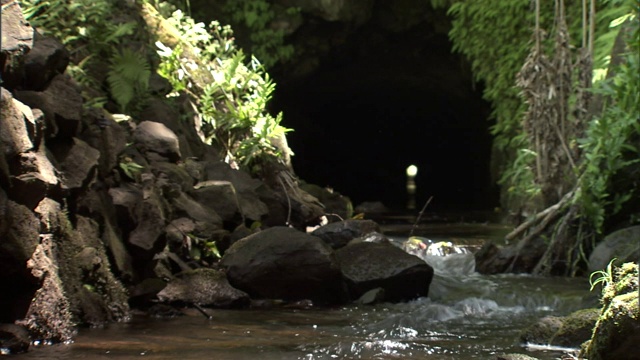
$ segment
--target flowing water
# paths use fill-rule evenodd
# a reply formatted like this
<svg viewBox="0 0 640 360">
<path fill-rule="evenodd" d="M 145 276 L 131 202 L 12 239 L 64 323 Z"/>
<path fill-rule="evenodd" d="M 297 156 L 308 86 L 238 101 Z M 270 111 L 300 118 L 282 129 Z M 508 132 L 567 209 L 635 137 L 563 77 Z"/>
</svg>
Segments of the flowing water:
<svg viewBox="0 0 640 360">
<path fill-rule="evenodd" d="M 429 297 L 402 304 L 354 305 L 325 309 L 209 310 L 213 318 L 209 320 L 194 311 L 187 311 L 187 315 L 170 319 L 156 319 L 136 315 L 129 323 L 115 324 L 102 329 L 82 329 L 72 344 L 34 347 L 29 353 L 15 357 L 19 359 L 183 359 L 213 359 L 226 360 L 259 359 L 267 360 L 386 359 L 495 359 L 496 355 L 517 352 L 543 359 L 559 359 L 564 353 L 560 350 L 526 346 L 518 341 L 520 332 L 543 316 L 564 315 L 593 304 L 588 292 L 589 287 L 585 279 L 538 278 L 527 275 L 484 276 L 473 272 L 473 254 L 468 250 L 493 237 L 501 239 L 505 229 L 496 226 L 466 224 L 448 225 L 438 224 L 419 228 L 420 235 L 435 234 L 426 244 L 434 243 L 421 256 L 436 270 Z M 390 225 L 387 233 L 398 234 L 391 239 L 401 244 L 406 239 L 407 226 L 397 229 Z M 450 241 L 458 246 L 441 246 Z"/>
</svg>

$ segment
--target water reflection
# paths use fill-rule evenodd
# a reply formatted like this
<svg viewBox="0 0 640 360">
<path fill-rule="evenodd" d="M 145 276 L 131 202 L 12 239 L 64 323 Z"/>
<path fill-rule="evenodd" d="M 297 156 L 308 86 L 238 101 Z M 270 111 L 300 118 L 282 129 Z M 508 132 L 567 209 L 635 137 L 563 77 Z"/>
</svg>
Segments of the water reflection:
<svg viewBox="0 0 640 360">
<path fill-rule="evenodd" d="M 212 359 L 229 360 L 260 359 L 268 360 L 383 359 L 463 359 L 494 359 L 496 354 L 533 351 L 532 355 L 541 359 L 556 359 L 563 353 L 557 349 L 527 349 L 518 343 L 518 333 L 544 315 L 563 315 L 584 307 L 583 300 L 589 288 L 583 279 L 540 278 L 524 275 L 481 276 L 473 272 L 473 255 L 465 252 L 443 256 L 425 255 L 424 259 L 434 267 L 435 273 L 429 297 L 402 304 L 380 304 L 373 306 L 350 306 L 327 309 L 295 310 L 291 309 L 253 310 L 212 310 L 213 319 L 208 321 L 193 311 L 180 318 L 161 320 L 138 316 L 130 323 L 113 325 L 103 329 L 83 329 L 73 344 L 37 348 L 28 354 L 16 356 L 17 359 L 149 359 L 156 360 L 173 359 L 190 360 Z"/>
</svg>

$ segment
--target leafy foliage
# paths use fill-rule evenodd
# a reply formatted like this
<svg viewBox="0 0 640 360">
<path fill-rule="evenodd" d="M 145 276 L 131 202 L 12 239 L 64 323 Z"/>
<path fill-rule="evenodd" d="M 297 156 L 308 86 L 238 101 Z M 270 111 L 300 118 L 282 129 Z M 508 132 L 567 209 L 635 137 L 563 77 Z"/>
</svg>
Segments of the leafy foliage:
<svg viewBox="0 0 640 360">
<path fill-rule="evenodd" d="M 530 47 L 530 39 L 534 21 L 534 13 L 529 0 L 508 0 L 502 1 L 478 0 L 431 0 L 433 7 L 446 7 L 452 19 L 452 28 L 449 35 L 454 45 L 454 50 L 464 54 L 470 61 L 475 78 L 484 84 L 484 98 L 492 103 L 495 122 L 493 129 L 495 153 L 504 159 L 499 182 L 507 192 L 508 206 L 517 207 L 527 202 L 538 190 L 531 171 L 535 157 L 531 156 L 531 146 L 522 135 L 522 120 L 525 106 L 515 86 L 515 77 L 525 60 Z M 610 197 L 611 176 L 629 163 L 629 158 L 621 156 L 621 150 L 629 152 L 629 140 L 632 134 L 633 113 L 633 109 L 610 108 L 607 115 L 590 125 L 586 139 L 576 139 L 570 144 L 580 141 L 584 150 L 591 149 L 583 166 L 586 172 L 582 178 L 583 192 L 592 193 L 585 197 L 585 208 L 591 216 L 601 218 L 595 222 L 599 228 L 604 216 L 617 208 L 630 194 Z M 608 67 L 613 43 L 619 31 L 619 25 L 633 14 L 628 7 L 636 0 L 607 0 L 599 2 L 594 53 L 595 80 L 601 79 Z M 567 1 L 567 16 L 571 38 L 578 42 L 582 40 L 581 27 L 581 1 Z M 541 1 L 541 27 L 546 30 L 554 30 L 554 2 Z M 613 82 L 620 86 L 625 83 L 624 91 L 613 90 L 614 86 L 610 84 L 600 91 L 613 91 L 621 95 L 625 93 L 632 97 L 629 87 L 634 76 L 631 69 L 625 75 L 627 80 L 618 79 Z M 542 46 L 549 51 L 552 47 L 552 38 L 547 38 Z M 613 121 L 624 115 L 630 121 Z M 602 164 L 611 170 L 600 171 Z"/>
<path fill-rule="evenodd" d="M 125 48 L 121 51 L 114 54 L 111 59 L 111 68 L 107 76 L 107 81 L 109 85 L 109 89 L 114 99 L 120 107 L 121 112 L 126 112 L 131 101 L 136 97 L 141 98 L 147 94 L 148 83 L 151 72 L 149 63 L 141 54 Z"/>
<path fill-rule="evenodd" d="M 608 100 L 603 113 L 592 121 L 587 131 L 587 137 L 580 142 L 585 153 L 584 172 L 581 180 L 582 184 L 580 198 L 580 204 L 587 220 L 598 233 L 602 231 L 606 218 L 619 212 L 626 201 L 637 195 L 637 185 L 628 189 L 614 188 L 612 180 L 617 173 L 640 161 L 640 151 L 636 145 L 640 136 L 640 85 L 637 79 L 640 69 L 640 31 L 637 22 L 630 21 L 629 24 L 635 24 L 626 40 L 627 50 L 623 57 L 625 61 L 610 70 L 616 75 L 595 84 L 594 91 Z"/>
<path fill-rule="evenodd" d="M 283 115 L 272 116 L 266 109 L 267 103 L 271 99 L 275 86 L 259 61 L 254 56 L 247 65 L 243 52 L 236 47 L 232 37 L 233 33 L 230 27 L 221 25 L 214 21 L 207 28 L 201 23 L 197 23 L 180 11 L 176 11 L 168 21 L 181 33 L 181 43 L 172 48 L 162 43 L 156 43 L 161 60 L 159 73 L 170 81 L 175 89 L 187 91 L 197 98 L 198 115 L 202 120 L 201 132 L 207 142 L 218 144 L 226 152 L 228 161 L 249 168 L 270 156 L 279 156 L 279 150 L 271 144 L 271 139 L 283 135 L 290 130 L 280 125 Z M 185 48 L 192 49 L 198 56 L 197 60 L 190 57 Z"/>
<path fill-rule="evenodd" d="M 125 39 L 135 33 L 140 24 L 122 15 L 133 6 L 122 0 L 21 0 L 20 2 L 26 19 L 42 33 L 56 38 L 72 52 L 72 62 L 68 68 L 68 72 L 77 82 L 90 90 L 85 93 L 86 105 L 100 107 L 106 103 L 106 96 L 110 95 L 118 104 L 122 111 L 132 99 L 131 90 L 135 91 L 134 96 L 142 95 L 141 91 L 145 88 L 142 84 L 144 76 L 150 73 L 150 66 L 147 61 L 141 57 L 134 58 L 131 54 L 120 50 Z M 103 93 L 101 75 L 95 69 L 108 68 L 108 93 L 96 100 L 96 93 Z M 141 72 L 136 78 L 122 76 L 122 71 L 135 68 Z M 144 66 L 141 62 L 147 62 Z M 126 84 L 130 80 L 134 81 Z"/>
</svg>

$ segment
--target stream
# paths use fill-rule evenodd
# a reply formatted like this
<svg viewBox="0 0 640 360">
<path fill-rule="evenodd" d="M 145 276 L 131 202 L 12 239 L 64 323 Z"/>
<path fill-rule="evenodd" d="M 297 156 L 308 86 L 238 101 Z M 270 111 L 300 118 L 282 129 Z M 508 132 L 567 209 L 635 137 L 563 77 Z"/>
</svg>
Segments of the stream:
<svg viewBox="0 0 640 360">
<path fill-rule="evenodd" d="M 527 346 L 519 342 L 519 333 L 542 317 L 549 315 L 565 315 L 580 309 L 596 305 L 586 279 L 552 278 L 539 278 L 528 275 L 480 275 L 474 272 L 473 249 L 489 239 L 502 239 L 508 228 L 486 223 L 434 223 L 420 226 L 415 233 L 428 243 L 441 244 L 452 243 L 451 254 L 445 255 L 439 250 L 420 255 L 436 270 L 428 297 L 401 304 L 353 305 L 333 308 L 291 309 L 209 310 L 211 321 L 191 309 L 184 316 L 168 319 L 157 319 L 135 314 L 129 323 L 112 324 L 104 328 L 82 329 L 72 343 L 32 347 L 30 352 L 14 357 L 18 359 L 151 359 L 194 359 L 238 360 L 245 359 L 277 360 L 380 359 L 494 359 L 496 355 L 507 353 L 522 353 L 541 359 L 558 359 L 565 353 L 560 349 Z M 382 226 L 387 234 L 398 245 L 408 238 L 410 227 L 394 222 Z"/>
</svg>

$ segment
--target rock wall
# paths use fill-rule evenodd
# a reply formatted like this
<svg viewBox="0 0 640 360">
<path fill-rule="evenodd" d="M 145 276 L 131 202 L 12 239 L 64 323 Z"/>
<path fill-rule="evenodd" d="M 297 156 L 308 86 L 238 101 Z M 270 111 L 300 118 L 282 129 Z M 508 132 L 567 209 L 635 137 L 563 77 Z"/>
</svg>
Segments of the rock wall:
<svg viewBox="0 0 640 360">
<path fill-rule="evenodd" d="M 154 297 L 174 273 L 197 267 L 211 265 L 216 256 L 202 252 L 212 245 L 222 250 L 230 245 L 234 229 L 253 225 L 284 225 L 288 220 L 291 226 L 303 228 L 325 214 L 321 203 L 297 187 L 295 177 L 288 179 L 284 189 L 281 181 L 263 182 L 230 167 L 220 159 L 215 149 L 201 142 L 192 122 L 182 120 L 191 105 L 185 97 L 171 104 L 164 97 L 170 89 L 159 89 L 136 119 L 85 106 L 81 87 L 64 73 L 70 59 L 68 51 L 54 39 L 43 37 L 27 24 L 17 2 L 2 1 L 2 22 L 0 130 L 0 323 L 17 323 L 27 328 L 32 340 L 65 341 L 72 337 L 77 325 L 100 325 L 106 322 L 126 320 L 129 316 L 129 302 Z M 285 169 L 279 169 L 273 179 L 284 176 Z"/>
</svg>

